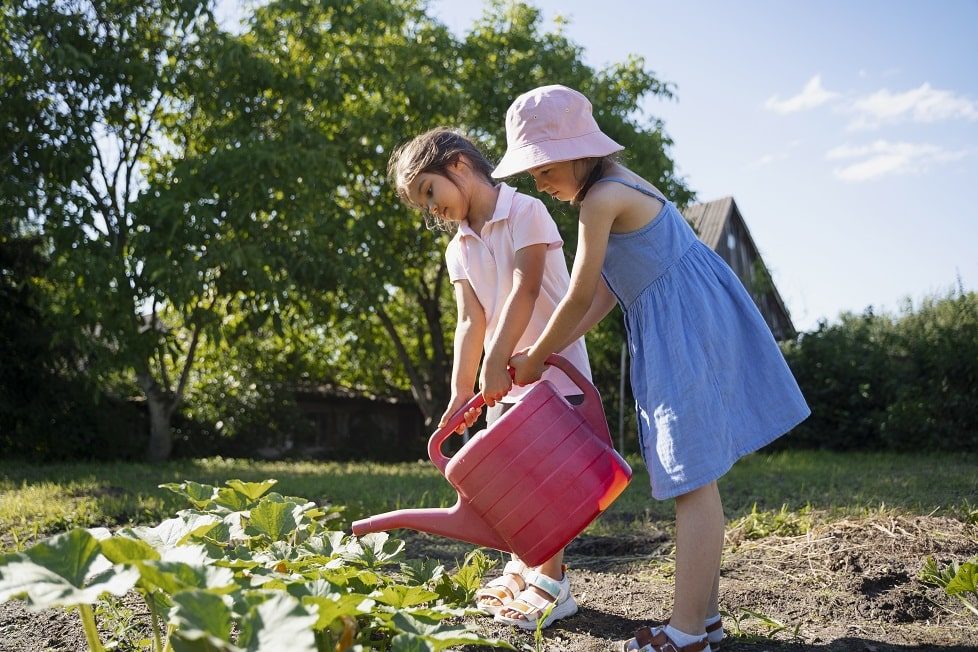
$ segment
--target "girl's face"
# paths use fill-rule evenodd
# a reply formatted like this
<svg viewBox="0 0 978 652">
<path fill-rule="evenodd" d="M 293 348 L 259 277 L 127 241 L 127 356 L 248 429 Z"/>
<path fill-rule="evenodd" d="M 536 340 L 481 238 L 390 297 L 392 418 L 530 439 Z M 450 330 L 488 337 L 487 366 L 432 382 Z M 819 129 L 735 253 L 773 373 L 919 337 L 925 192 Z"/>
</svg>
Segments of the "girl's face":
<svg viewBox="0 0 978 652">
<path fill-rule="evenodd" d="M 564 162 L 549 163 L 533 168 L 528 171 L 535 180 L 537 189 L 548 194 L 560 201 L 572 201 L 576 196 L 584 180 L 578 178 L 575 161 L 562 161 Z"/>
<path fill-rule="evenodd" d="M 415 204 L 432 215 L 442 220 L 450 222 L 461 222 L 467 217 L 469 209 L 468 198 L 453 179 L 438 173 L 423 172 L 412 181 L 408 188 L 408 198 Z M 458 183 L 463 182 L 460 177 Z"/>
</svg>

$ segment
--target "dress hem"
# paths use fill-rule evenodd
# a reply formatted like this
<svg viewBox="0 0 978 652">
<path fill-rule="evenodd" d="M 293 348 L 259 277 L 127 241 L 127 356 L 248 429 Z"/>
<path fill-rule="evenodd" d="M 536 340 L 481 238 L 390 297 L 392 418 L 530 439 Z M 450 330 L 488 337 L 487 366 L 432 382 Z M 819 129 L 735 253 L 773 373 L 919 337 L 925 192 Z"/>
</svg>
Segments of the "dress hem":
<svg viewBox="0 0 978 652">
<path fill-rule="evenodd" d="M 693 480 L 687 480 L 677 485 L 672 486 L 669 491 L 657 496 L 652 488 L 652 497 L 657 500 L 667 500 L 688 493 L 722 477 L 730 470 L 735 463 L 745 456 L 756 451 L 777 439 L 783 436 L 810 416 L 811 410 L 807 409 L 801 417 L 791 420 L 786 427 L 780 426 L 774 429 L 774 434 L 763 437 L 737 452 L 734 458 L 725 463 L 722 467 Z"/>
</svg>

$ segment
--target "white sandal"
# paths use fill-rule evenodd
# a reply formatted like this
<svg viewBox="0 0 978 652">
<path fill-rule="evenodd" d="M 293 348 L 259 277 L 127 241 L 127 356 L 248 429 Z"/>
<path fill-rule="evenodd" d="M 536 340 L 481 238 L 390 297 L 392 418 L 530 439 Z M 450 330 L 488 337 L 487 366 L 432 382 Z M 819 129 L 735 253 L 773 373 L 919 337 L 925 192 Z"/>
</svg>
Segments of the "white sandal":
<svg viewBox="0 0 978 652">
<path fill-rule="evenodd" d="M 523 615 L 523 618 L 514 618 L 502 616 L 499 612 L 495 617 L 496 621 L 526 630 L 535 630 L 542 615 L 547 608 L 555 605 L 539 627 L 546 628 L 555 621 L 576 614 L 578 607 L 570 589 L 569 576 L 564 571 L 562 580 L 558 581 L 538 572 L 531 572 L 525 576 L 527 586 L 516 599 L 510 602 L 506 607 Z M 534 586 L 548 595 L 549 599 L 529 589 Z"/>
<path fill-rule="evenodd" d="M 495 578 L 478 590 L 475 595 L 476 605 L 480 610 L 489 615 L 496 616 L 500 610 L 512 603 L 515 598 L 525 587 L 524 574 L 528 569 L 522 561 L 512 560 L 507 562 L 500 577 Z M 483 604 L 486 599 L 496 600 L 499 604 Z M 519 576 L 523 582 L 522 587 L 513 576 Z"/>
</svg>

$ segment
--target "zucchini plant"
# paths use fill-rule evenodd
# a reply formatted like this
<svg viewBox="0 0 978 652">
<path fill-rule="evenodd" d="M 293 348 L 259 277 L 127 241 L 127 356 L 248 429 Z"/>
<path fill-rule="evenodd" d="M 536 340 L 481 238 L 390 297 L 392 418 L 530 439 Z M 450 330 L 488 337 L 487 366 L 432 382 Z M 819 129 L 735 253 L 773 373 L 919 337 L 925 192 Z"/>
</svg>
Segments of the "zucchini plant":
<svg viewBox="0 0 978 652">
<path fill-rule="evenodd" d="M 155 652 L 255 652 L 288 649 L 297 652 L 355 652 L 374 649 L 395 652 L 435 652 L 459 645 L 479 645 L 513 650 L 505 641 L 484 638 L 461 622 L 462 617 L 476 613 L 467 607 L 485 572 L 494 563 L 479 550 L 472 552 L 454 573 L 428 560 L 403 560 L 404 543 L 381 532 L 357 538 L 329 528 L 342 509 L 272 492 L 276 480 L 249 483 L 229 479 L 222 488 L 189 481 L 159 485 L 184 497 L 190 506 L 155 526 L 123 527 L 112 533 L 106 528 L 76 529 L 49 538 L 24 551 L 0 557 L 0 602 L 22 598 L 33 608 L 78 609 L 90 652 L 114 648 L 120 642 L 100 639 L 94 604 L 134 592 L 145 602 L 148 612 L 146 648 Z"/>
</svg>

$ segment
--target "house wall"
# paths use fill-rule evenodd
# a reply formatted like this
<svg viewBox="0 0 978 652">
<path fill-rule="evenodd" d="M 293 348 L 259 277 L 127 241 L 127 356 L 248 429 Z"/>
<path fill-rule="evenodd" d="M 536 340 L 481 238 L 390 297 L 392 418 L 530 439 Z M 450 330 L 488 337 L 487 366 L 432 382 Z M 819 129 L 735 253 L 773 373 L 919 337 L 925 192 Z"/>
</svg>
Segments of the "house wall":
<svg viewBox="0 0 978 652">
<path fill-rule="evenodd" d="M 716 248 L 716 252 L 727 262 L 747 288 L 776 339 L 781 340 L 794 337 L 793 327 L 780 305 L 772 289 L 773 285 L 760 257 L 740 219 L 728 219 Z"/>
</svg>

